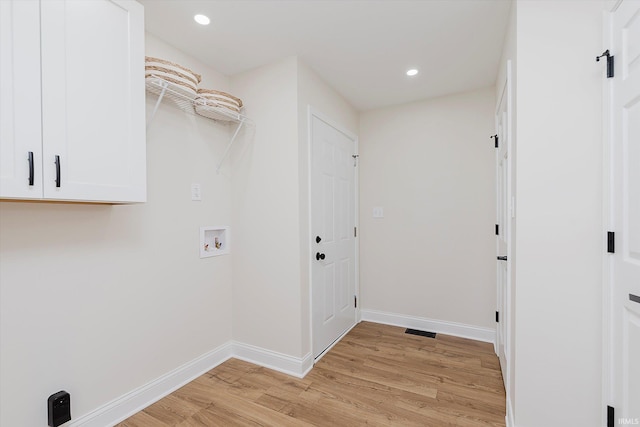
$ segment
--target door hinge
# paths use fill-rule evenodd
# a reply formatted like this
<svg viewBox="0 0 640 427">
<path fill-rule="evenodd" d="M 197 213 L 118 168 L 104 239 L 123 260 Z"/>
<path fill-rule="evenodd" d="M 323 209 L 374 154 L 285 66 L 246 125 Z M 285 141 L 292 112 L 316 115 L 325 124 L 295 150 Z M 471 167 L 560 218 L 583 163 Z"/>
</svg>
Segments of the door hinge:
<svg viewBox="0 0 640 427">
<path fill-rule="evenodd" d="M 495 321 L 498 322 L 499 322 L 499 313 L 497 310 L 495 313 Z"/>
<path fill-rule="evenodd" d="M 353 155 L 352 156 L 354 160 L 354 167 L 358 166 L 357 165 L 357 161 L 359 157 L 359 155 L 355 154 Z"/>
<path fill-rule="evenodd" d="M 497 224 L 495 224 L 495 235 L 499 235 L 499 225 Z"/>
<path fill-rule="evenodd" d="M 357 237 L 357 227 L 354 227 L 354 237 Z"/>
<path fill-rule="evenodd" d="M 614 55 L 611 55 L 609 50 L 608 49 L 604 51 L 602 55 L 596 57 L 596 61 L 599 62 L 601 57 L 606 57 L 607 61 L 607 78 L 613 78 L 614 76 Z"/>
<path fill-rule="evenodd" d="M 607 231 L 607 252 L 610 253 L 615 253 L 615 232 L 613 232 L 609 231 L 608 233 Z"/>
<path fill-rule="evenodd" d="M 497 134 L 495 135 L 490 136 L 490 140 L 492 137 L 495 141 L 495 148 L 498 148 L 499 146 L 499 138 Z"/>
<path fill-rule="evenodd" d="M 358 296 L 354 295 L 354 307 L 357 308 L 357 297 Z"/>
<path fill-rule="evenodd" d="M 610 406 L 607 406 L 607 427 L 614 427 L 615 425 L 615 412 L 614 407 Z"/>
</svg>

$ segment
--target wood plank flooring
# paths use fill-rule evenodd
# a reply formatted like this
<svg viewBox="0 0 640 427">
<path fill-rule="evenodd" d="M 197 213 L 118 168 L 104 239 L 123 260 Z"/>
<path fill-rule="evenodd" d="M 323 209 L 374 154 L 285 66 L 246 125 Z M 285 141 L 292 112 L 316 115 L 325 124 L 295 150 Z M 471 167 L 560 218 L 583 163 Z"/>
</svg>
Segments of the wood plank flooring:
<svg viewBox="0 0 640 427">
<path fill-rule="evenodd" d="M 235 359 L 229 360 L 118 425 L 122 427 L 269 426 L 359 426 L 363 425 L 386 426 L 505 426 L 505 394 L 498 360 L 491 344 L 438 334 L 435 339 L 405 334 L 404 328 L 361 322 L 321 359 L 304 379 L 299 379 Z"/>
</svg>

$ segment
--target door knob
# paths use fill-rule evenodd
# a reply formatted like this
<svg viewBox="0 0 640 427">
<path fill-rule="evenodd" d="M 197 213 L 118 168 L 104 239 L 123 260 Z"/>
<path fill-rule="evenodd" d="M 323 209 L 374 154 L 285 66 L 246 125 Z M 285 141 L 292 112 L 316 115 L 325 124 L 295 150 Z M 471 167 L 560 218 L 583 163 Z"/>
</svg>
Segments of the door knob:
<svg viewBox="0 0 640 427">
<path fill-rule="evenodd" d="M 497 260 L 503 261 L 507 261 L 507 256 L 497 256 Z"/>
<path fill-rule="evenodd" d="M 322 239 L 321 238 L 320 236 L 316 236 L 316 240 L 315 238 L 316 243 L 320 243 Z"/>
<path fill-rule="evenodd" d="M 325 258 L 325 254 L 324 254 L 317 252 L 316 255 L 316 260 L 324 260 Z"/>
</svg>

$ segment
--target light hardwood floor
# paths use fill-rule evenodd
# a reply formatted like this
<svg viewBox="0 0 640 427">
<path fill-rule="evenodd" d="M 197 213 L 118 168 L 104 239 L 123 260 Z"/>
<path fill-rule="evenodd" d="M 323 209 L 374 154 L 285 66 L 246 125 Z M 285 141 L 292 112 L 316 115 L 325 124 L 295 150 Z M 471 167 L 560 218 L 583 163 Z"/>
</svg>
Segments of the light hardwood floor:
<svg viewBox="0 0 640 427">
<path fill-rule="evenodd" d="M 491 344 L 438 334 L 435 339 L 405 334 L 404 328 L 361 322 L 321 359 L 304 379 L 299 379 L 235 359 L 229 360 L 118 425 L 122 427 L 265 426 L 358 426 L 362 425 L 395 426 L 505 426 L 505 395 L 498 361 Z"/>
</svg>

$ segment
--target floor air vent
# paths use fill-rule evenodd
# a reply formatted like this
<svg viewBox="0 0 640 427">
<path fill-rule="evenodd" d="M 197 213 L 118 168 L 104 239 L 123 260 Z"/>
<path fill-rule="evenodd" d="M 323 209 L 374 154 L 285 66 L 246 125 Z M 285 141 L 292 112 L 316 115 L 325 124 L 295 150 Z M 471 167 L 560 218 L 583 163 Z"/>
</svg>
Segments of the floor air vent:
<svg viewBox="0 0 640 427">
<path fill-rule="evenodd" d="M 407 328 L 409 329 L 406 329 L 405 333 L 409 334 L 422 336 L 431 338 L 435 338 L 436 337 L 436 333 L 432 332 L 417 330 Z"/>
</svg>

